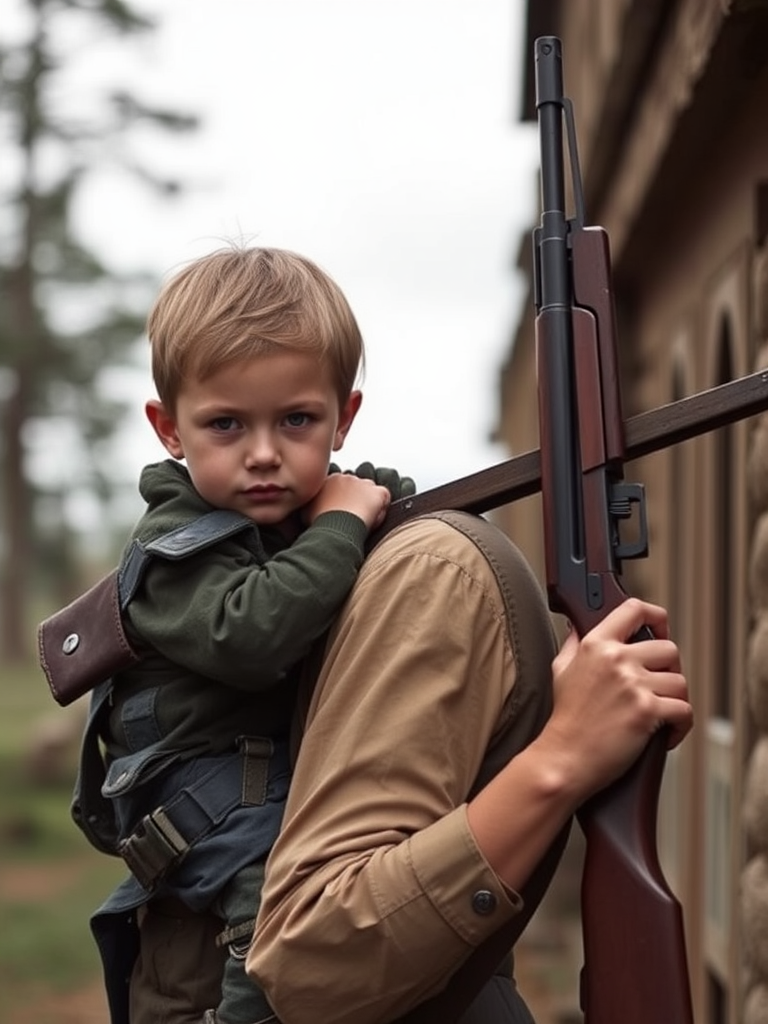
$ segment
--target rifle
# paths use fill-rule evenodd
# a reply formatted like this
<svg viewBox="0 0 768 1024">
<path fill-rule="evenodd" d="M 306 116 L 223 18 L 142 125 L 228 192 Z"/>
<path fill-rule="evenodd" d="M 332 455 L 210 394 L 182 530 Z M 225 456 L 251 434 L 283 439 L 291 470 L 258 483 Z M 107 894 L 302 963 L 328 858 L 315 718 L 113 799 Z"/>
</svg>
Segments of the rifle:
<svg viewBox="0 0 768 1024">
<path fill-rule="evenodd" d="M 572 107 L 563 95 L 561 46 L 558 38 L 544 37 L 536 40 L 536 96 L 541 142 L 542 224 L 534 231 L 536 330 L 546 574 L 550 608 L 566 615 L 582 636 L 628 597 L 619 580 L 622 560 L 648 554 L 643 486 L 623 483 L 623 465 L 626 460 L 607 234 L 601 227 L 586 227 Z M 657 804 L 666 755 L 667 729 L 657 731 L 631 769 L 621 779 L 586 803 L 577 814 L 587 842 L 581 895 L 584 954 L 581 1000 L 587 1024 L 649 1024 L 692 1024 L 693 1017 L 681 907 L 662 875 L 655 844 Z M 570 220 L 565 214 L 562 115 L 568 140 L 575 212 Z M 638 511 L 637 537 L 624 542 L 620 526 Z M 645 627 L 632 640 L 653 637 Z"/>
<path fill-rule="evenodd" d="M 631 417 L 624 422 L 627 461 L 645 456 L 768 410 L 768 370 L 761 370 Z M 386 521 L 372 537 L 371 544 L 411 518 L 445 509 L 453 509 L 480 514 L 540 492 L 542 486 L 540 449 L 532 449 L 495 465 L 392 503 L 387 513 Z"/>
<path fill-rule="evenodd" d="M 540 226 L 534 230 L 534 288 L 541 447 L 485 470 L 393 503 L 375 540 L 412 517 L 450 507 L 478 514 L 542 490 L 543 499 L 547 588 L 551 608 L 568 616 L 581 636 L 628 597 L 619 580 L 622 560 L 648 554 L 643 487 L 623 482 L 624 463 L 768 409 L 768 372 L 760 371 L 624 421 L 622 416 L 608 239 L 603 228 L 586 226 L 572 106 L 563 95 L 561 42 L 556 37 L 542 37 L 535 44 L 536 88 L 541 150 L 542 212 Z M 586 803 L 577 815 L 587 842 L 582 887 L 582 921 L 585 955 L 581 995 L 586 1024 L 692 1024 L 693 1016 L 681 907 L 663 877 L 655 845 L 658 800 L 666 755 L 666 735 L 660 729 L 627 774 Z M 450 991 L 454 1008 L 465 1008 L 490 974 L 503 949 L 494 945 L 489 957 L 478 953 L 468 977 Z M 575 212 L 569 219 L 565 212 L 563 115 L 565 119 Z M 634 540 L 622 541 L 621 524 L 637 511 L 640 523 Z M 652 636 L 648 630 L 633 640 Z"/>
</svg>

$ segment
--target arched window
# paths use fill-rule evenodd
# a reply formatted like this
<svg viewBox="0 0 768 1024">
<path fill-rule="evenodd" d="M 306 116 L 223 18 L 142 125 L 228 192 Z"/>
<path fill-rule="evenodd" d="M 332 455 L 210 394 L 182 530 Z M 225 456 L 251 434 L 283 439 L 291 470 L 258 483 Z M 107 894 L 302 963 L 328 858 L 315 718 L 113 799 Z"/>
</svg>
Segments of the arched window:
<svg viewBox="0 0 768 1024">
<path fill-rule="evenodd" d="M 684 650 L 687 638 L 691 589 L 689 581 L 691 565 L 690 552 L 687 536 L 691 529 L 690 516 L 691 512 L 690 483 L 686 471 L 690 454 L 683 445 L 672 445 L 668 452 L 668 513 L 667 606 L 669 614 L 671 634 Z M 689 752 L 680 748 L 670 752 L 667 758 L 659 806 L 658 833 L 659 854 L 664 874 L 674 891 L 680 896 L 691 881 L 690 865 L 685 863 L 686 829 L 689 825 L 690 811 L 683 760 Z M 671 401 L 678 401 L 687 395 L 685 349 L 683 345 L 673 363 L 670 394 Z"/>
<path fill-rule="evenodd" d="M 683 615 L 683 606 L 686 599 L 685 573 L 686 569 L 684 535 L 689 526 L 686 522 L 687 508 L 683 505 L 685 452 L 682 445 L 673 445 L 670 449 L 669 521 L 670 537 L 669 549 L 670 553 L 668 581 L 668 605 L 672 635 L 680 640 Z M 677 401 L 685 397 L 687 393 L 684 380 L 684 371 L 679 363 L 673 368 L 671 401 Z"/>
<path fill-rule="evenodd" d="M 733 425 L 716 431 L 714 442 L 714 465 L 713 470 L 714 498 L 714 519 L 712 563 L 715 568 L 715 620 L 718 624 L 715 652 L 715 662 L 710 701 L 711 717 L 727 720 L 733 720 L 733 688 L 732 683 L 734 640 L 735 635 L 733 577 L 734 497 L 736 485 L 736 465 L 734 433 Z M 733 364 L 730 326 L 725 316 L 720 327 L 716 384 L 726 383 L 733 378 Z"/>
</svg>

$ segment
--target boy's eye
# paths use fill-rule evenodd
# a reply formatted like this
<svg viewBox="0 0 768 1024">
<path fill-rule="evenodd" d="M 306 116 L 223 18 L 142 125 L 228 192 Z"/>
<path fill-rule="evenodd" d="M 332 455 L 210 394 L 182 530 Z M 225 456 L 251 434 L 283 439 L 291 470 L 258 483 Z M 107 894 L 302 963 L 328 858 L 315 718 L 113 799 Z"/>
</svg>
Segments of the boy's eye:
<svg viewBox="0 0 768 1024">
<path fill-rule="evenodd" d="M 238 421 L 233 417 L 229 416 L 221 416 L 210 421 L 210 426 L 213 430 L 221 432 L 228 432 L 236 429 L 239 425 Z"/>
<path fill-rule="evenodd" d="M 288 426 L 294 428 L 304 427 L 310 422 L 310 418 L 309 414 L 302 412 L 294 412 L 289 414 L 285 417 L 285 421 Z"/>
</svg>

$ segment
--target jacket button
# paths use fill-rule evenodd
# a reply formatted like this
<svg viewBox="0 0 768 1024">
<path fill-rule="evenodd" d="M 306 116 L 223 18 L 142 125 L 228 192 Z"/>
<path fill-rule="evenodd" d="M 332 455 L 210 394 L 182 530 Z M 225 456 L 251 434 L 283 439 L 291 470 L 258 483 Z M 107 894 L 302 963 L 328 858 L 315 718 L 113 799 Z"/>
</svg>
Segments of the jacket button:
<svg viewBox="0 0 768 1024">
<path fill-rule="evenodd" d="M 472 897 L 472 908 L 478 915 L 487 916 L 495 911 L 497 904 L 497 897 L 491 892 L 487 890 L 477 890 Z"/>
<path fill-rule="evenodd" d="M 81 639 L 77 633 L 71 633 L 64 639 L 62 646 L 62 650 L 65 655 L 72 654 L 78 648 Z"/>
</svg>

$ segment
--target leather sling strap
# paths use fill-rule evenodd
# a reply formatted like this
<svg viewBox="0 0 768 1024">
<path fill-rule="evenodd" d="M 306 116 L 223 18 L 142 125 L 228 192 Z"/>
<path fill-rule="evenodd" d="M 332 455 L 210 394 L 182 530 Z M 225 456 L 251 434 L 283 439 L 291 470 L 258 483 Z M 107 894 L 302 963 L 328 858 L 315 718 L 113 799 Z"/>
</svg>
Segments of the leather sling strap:
<svg viewBox="0 0 768 1024">
<path fill-rule="evenodd" d="M 508 713 L 502 733 L 487 753 L 473 789 L 476 793 L 513 757 L 537 736 L 552 711 L 551 663 L 557 649 L 546 600 L 539 584 L 522 554 L 498 528 L 482 518 L 461 512 L 439 512 L 434 515 L 471 539 L 481 551 L 495 574 L 505 604 L 507 624 L 516 666 L 516 680 L 508 702 Z M 492 987 L 489 983 L 514 946 L 545 894 L 559 862 L 570 830 L 570 822 L 560 833 L 522 890 L 524 909 L 475 949 L 443 990 L 400 1019 L 396 1024 L 508 1024 L 529 1018 L 522 1003 L 515 1009 L 509 999 L 488 998 Z M 496 1007 L 496 1016 L 489 1018 L 490 1006 Z"/>
</svg>

